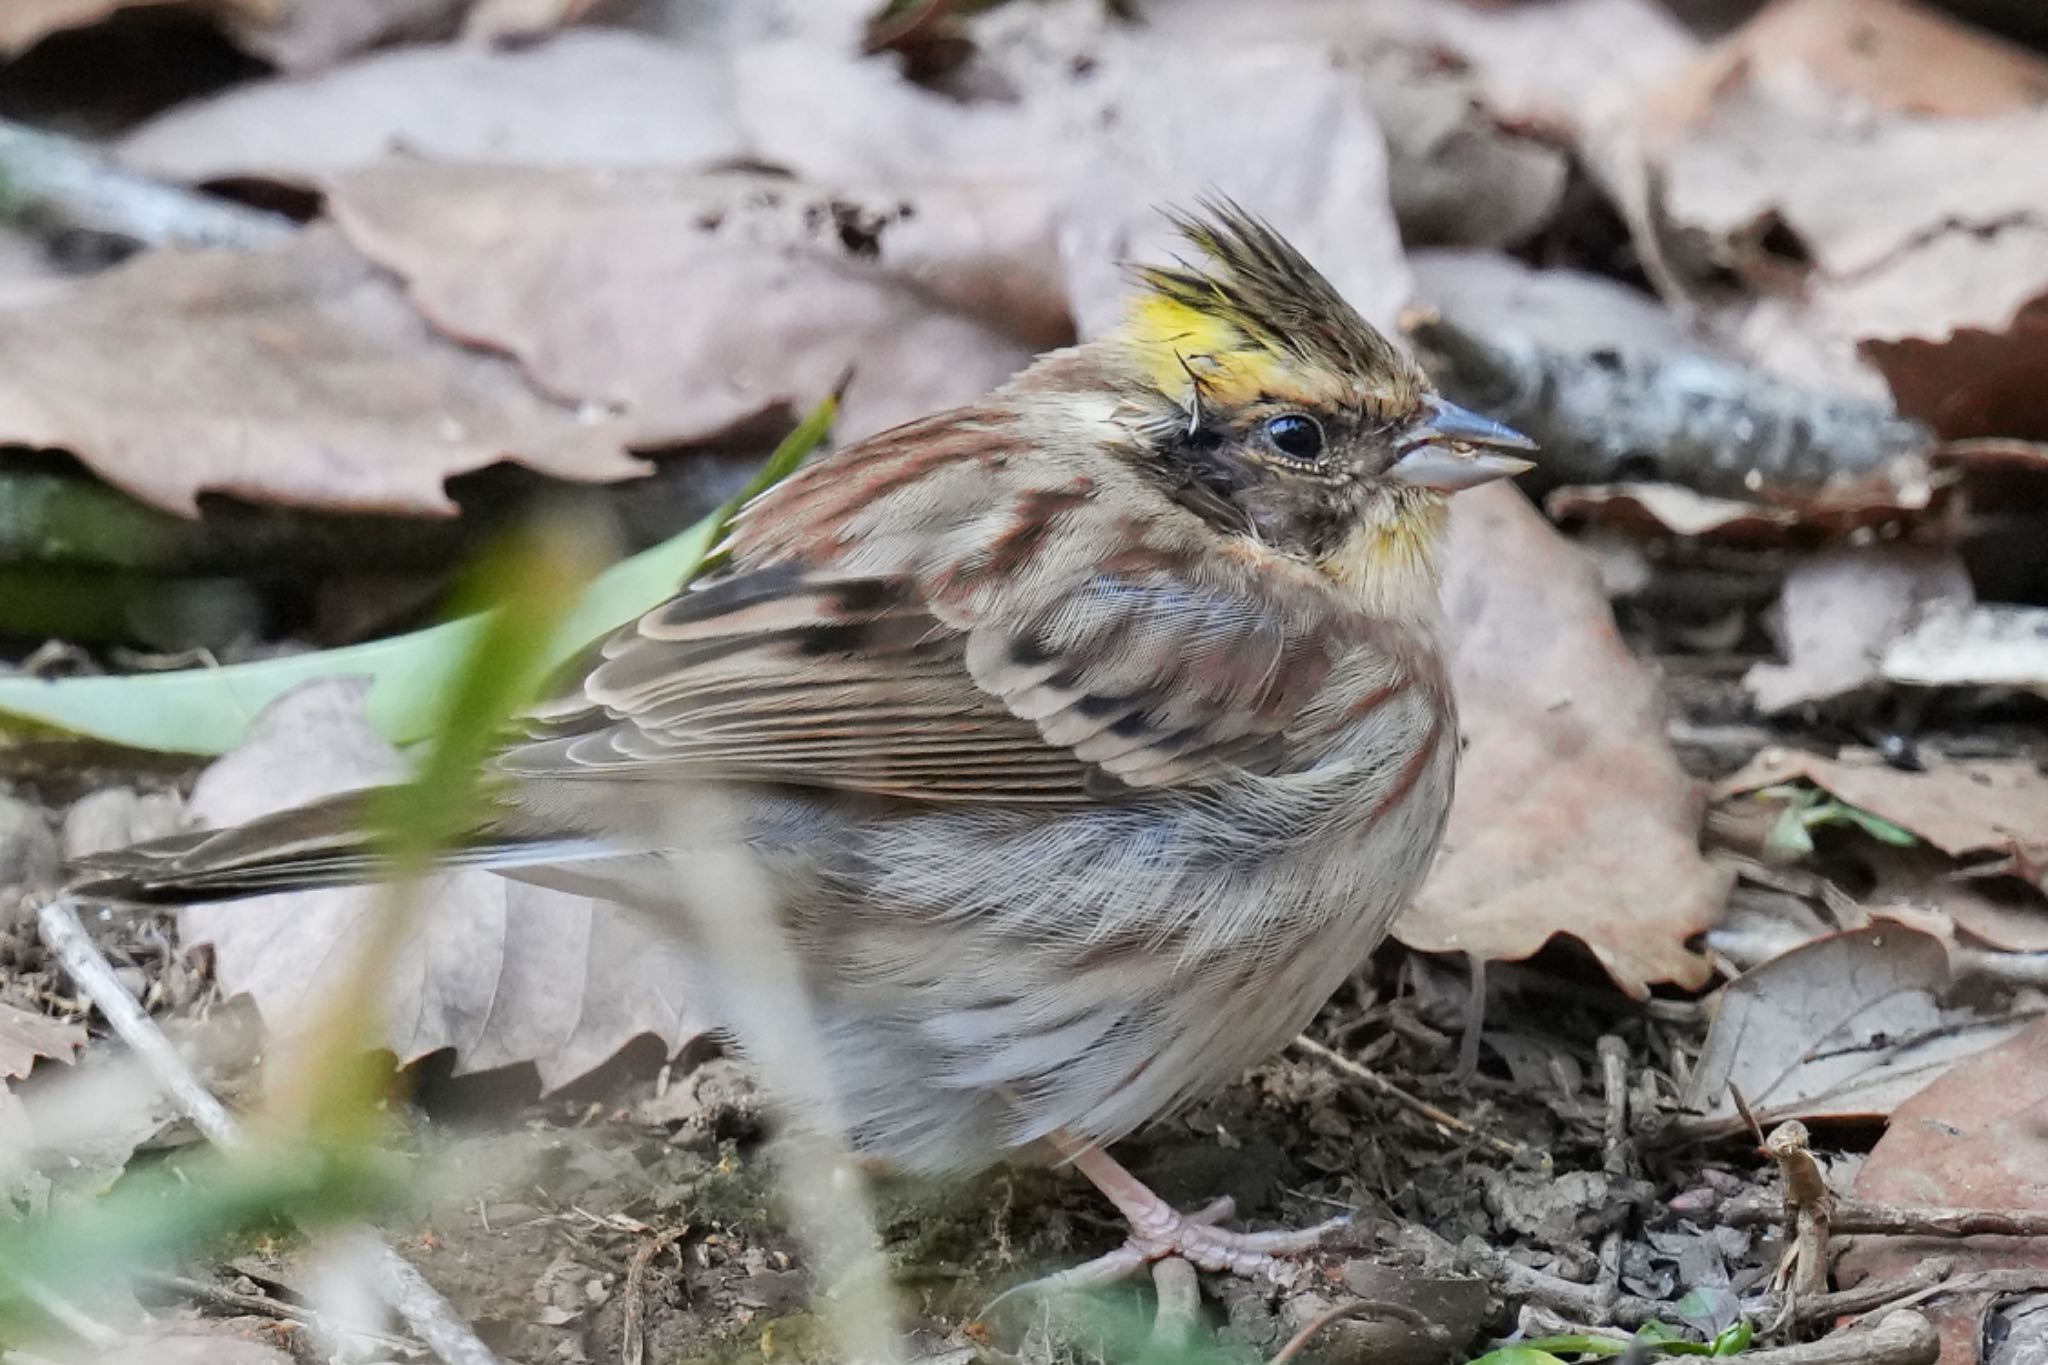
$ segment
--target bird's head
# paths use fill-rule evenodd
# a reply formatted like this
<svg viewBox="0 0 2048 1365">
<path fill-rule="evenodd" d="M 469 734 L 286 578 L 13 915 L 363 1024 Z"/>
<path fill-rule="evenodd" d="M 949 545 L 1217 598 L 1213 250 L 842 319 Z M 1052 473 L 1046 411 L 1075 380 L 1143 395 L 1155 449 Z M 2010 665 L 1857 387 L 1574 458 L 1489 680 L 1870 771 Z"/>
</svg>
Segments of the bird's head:
<svg viewBox="0 0 2048 1365">
<path fill-rule="evenodd" d="M 1249 537 L 1268 550 L 1308 561 L 1322 572 L 1393 608 L 1424 587 L 1434 597 L 1435 555 L 1451 494 L 1531 467 L 1511 452 L 1534 448 L 1518 432 L 1441 400 L 1412 361 L 1369 323 L 1274 229 L 1231 203 L 1217 202 L 1173 220 L 1201 259 L 1137 269 L 1139 289 L 1123 327 L 1104 340 L 1137 379 L 1139 461 L 1169 484 L 1175 498 L 1225 531 Z"/>
</svg>

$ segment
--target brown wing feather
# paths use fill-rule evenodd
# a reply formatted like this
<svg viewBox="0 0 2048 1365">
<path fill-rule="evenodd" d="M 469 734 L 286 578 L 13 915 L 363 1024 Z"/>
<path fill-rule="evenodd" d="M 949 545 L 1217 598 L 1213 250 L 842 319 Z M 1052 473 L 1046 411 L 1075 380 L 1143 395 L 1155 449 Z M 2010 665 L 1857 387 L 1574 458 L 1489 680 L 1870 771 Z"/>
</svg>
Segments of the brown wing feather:
<svg viewBox="0 0 2048 1365">
<path fill-rule="evenodd" d="M 723 577 L 674 598 L 613 638 L 582 682 L 580 706 L 553 708 L 540 731 L 500 760 L 507 773 L 531 777 L 654 778 L 698 773 L 948 802 L 1078 802 L 1303 761 L 1329 728 L 1307 711 L 1334 671 L 1396 669 L 1370 646 L 1370 625 L 1306 568 L 1223 553 L 1212 530 L 1137 480 L 1105 499 L 1103 462 L 1063 464 L 1057 452 L 1024 449 L 988 417 L 953 418 L 888 434 L 811 468 L 748 510 L 735 537 L 732 567 Z M 1150 507 L 1144 520 L 1109 508 Z"/>
</svg>

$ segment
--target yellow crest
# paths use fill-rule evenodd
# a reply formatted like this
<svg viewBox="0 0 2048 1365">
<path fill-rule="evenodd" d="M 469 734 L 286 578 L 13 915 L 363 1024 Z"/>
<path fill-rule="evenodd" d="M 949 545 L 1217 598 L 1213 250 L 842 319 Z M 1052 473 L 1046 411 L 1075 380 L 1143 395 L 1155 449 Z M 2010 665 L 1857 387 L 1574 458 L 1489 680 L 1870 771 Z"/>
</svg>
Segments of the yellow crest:
<svg viewBox="0 0 2048 1365">
<path fill-rule="evenodd" d="M 1356 312 L 1300 253 L 1268 225 L 1229 201 L 1210 201 L 1200 216 L 1170 215 L 1182 234 L 1207 258 L 1200 264 L 1137 268 L 1141 288 L 1119 335 L 1134 348 L 1147 375 L 1162 391 L 1230 406 L 1265 398 L 1312 407 L 1355 406 L 1391 412 L 1406 411 L 1424 390 L 1423 379 L 1404 355 Z"/>
</svg>

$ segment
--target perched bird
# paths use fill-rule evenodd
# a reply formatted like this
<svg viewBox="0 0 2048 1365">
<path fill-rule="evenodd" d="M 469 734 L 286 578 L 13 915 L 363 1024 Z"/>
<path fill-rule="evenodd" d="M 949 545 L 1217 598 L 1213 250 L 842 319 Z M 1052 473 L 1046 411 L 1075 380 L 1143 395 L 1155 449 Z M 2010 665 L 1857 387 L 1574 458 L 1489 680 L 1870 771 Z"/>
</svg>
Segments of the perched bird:
<svg viewBox="0 0 2048 1365">
<path fill-rule="evenodd" d="M 717 791 L 770 882 L 856 1150 L 914 1170 L 956 1171 L 1031 1152 L 1072 1162 L 1127 1215 L 1133 1240 L 1108 1269 L 1176 1253 L 1210 1269 L 1256 1270 L 1317 1233 L 1235 1233 L 1169 1207 L 1107 1155 L 1106 1145 L 1257 1063 L 1293 1037 L 1378 943 L 1426 874 L 1446 820 L 1459 744 L 1438 624 L 1438 559 L 1450 493 L 1526 469 L 1523 437 L 1435 397 L 1420 371 L 1271 228 L 1232 204 L 1177 218 L 1193 260 L 1140 270 L 1128 320 L 1111 335 L 1047 355 L 985 400 L 898 427 L 816 461 L 744 509 L 731 536 L 729 566 L 621 629 L 495 762 L 504 805 L 459 859 L 679 919 L 695 889 L 671 812 L 684 793 Z M 93 859 L 75 889 L 135 901 L 205 901 L 369 875 L 352 801 L 346 798 L 235 829 L 185 836 Z"/>
</svg>

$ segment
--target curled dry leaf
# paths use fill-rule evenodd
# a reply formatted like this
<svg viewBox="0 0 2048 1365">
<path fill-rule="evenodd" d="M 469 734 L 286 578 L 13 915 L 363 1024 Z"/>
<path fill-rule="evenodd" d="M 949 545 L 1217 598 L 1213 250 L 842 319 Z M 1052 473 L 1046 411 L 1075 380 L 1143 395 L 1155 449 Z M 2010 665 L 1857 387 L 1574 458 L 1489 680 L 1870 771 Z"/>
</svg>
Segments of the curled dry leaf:
<svg viewBox="0 0 2048 1365">
<path fill-rule="evenodd" d="M 1925 687 L 1982 687 L 2022 689 L 2048 698 L 2048 608 L 1996 604 L 1971 607 L 1966 601 L 1927 612 L 1912 628 L 1891 642 L 1880 661 L 1883 676 L 1893 683 Z"/>
<path fill-rule="evenodd" d="M 591 7 L 592 0 L 9 0 L 0 7 L 0 58 L 20 54 L 51 33 L 97 24 L 121 10 L 150 5 L 174 5 L 214 18 L 240 48 L 284 70 L 300 72 L 327 67 L 342 58 L 394 40 L 427 36 L 451 29 L 460 17 L 465 35 L 478 38 L 529 37 L 571 21 Z"/>
<path fill-rule="evenodd" d="M 662 444 L 666 437 L 612 420 L 590 421 L 533 393 L 511 362 L 450 343 L 422 322 L 395 285 L 330 230 L 312 229 L 275 247 L 256 251 L 160 251 L 72 285 L 42 302 L 0 313 L 0 443 L 68 449 L 110 482 L 158 506 L 189 514 L 202 490 L 327 508 L 444 513 L 454 510 L 442 483 L 454 474 L 510 459 L 564 480 L 615 480 L 645 472 L 625 447 L 638 434 Z"/>
<path fill-rule="evenodd" d="M 1681 1107 L 1701 1117 L 1691 1125 L 1701 1131 L 1733 1133 L 1745 1127 L 1732 1093 L 1737 1088 L 1760 1121 L 1881 1118 L 1957 1062 L 2002 1043 L 2022 1026 L 2008 1019 L 1983 1018 L 1944 1006 L 1951 979 L 1947 950 L 1938 938 L 1893 924 L 1813 939 L 1742 975 L 1723 990 L 1698 1062 L 1681 1098 Z"/>
<path fill-rule="evenodd" d="M 8 0 L 0 6 L 0 59 L 12 58 L 29 50 L 50 34 L 95 25 L 124 9 L 169 5 L 189 6 L 190 0 Z M 274 15 L 280 0 L 219 0 L 218 8 L 228 16 L 259 22 Z"/>
<path fill-rule="evenodd" d="M 2048 849 L 2048 776 L 2026 759 L 1949 761 L 1924 756 L 1925 771 L 1907 771 L 1888 765 L 1872 751 L 1846 748 L 1836 760 L 1775 747 L 1761 751 L 1749 765 L 1717 786 L 1717 800 L 1803 779 L 1833 794 L 1842 802 L 1897 825 L 1952 857 Z"/>
<path fill-rule="evenodd" d="M 1048 24 L 1041 7 L 1000 7 L 984 22 L 1022 26 L 1018 33 L 991 28 L 980 35 L 989 65 L 1017 94 L 1006 102 L 964 102 L 903 82 L 886 61 L 851 59 L 837 47 L 801 42 L 763 43 L 739 53 L 735 65 L 736 104 L 755 154 L 823 183 L 912 184 L 923 178 L 1018 181 L 1040 186 L 1054 206 L 1070 307 L 1084 335 L 1098 330 L 1120 312 L 1128 287 L 1123 262 L 1162 256 L 1178 244 L 1158 205 L 1191 203 L 1201 193 L 1225 193 L 1274 222 L 1369 317 L 1390 326 L 1410 290 L 1399 234 L 1388 206 L 1385 145 L 1356 76 L 1322 47 L 1261 41 L 1229 46 L 1175 43 L 1150 32 L 1134 35 L 1078 7 L 1062 13 L 1065 26 Z"/>
<path fill-rule="evenodd" d="M 375 163 L 400 150 L 426 157 L 554 166 L 686 165 L 739 156 L 745 151 L 730 114 L 725 64 L 714 54 L 614 31 L 576 30 L 531 47 L 499 50 L 468 46 L 414 46 L 378 53 L 324 74 L 252 82 L 172 110 L 127 135 L 115 148 L 123 165 L 160 178 L 194 182 L 257 176 L 309 186 L 327 172 Z"/>
<path fill-rule="evenodd" d="M 634 1037 L 651 1033 L 676 1050 L 705 1031 L 682 989 L 686 969 L 670 942 L 644 920 L 585 898 L 470 871 L 435 875 L 420 888 L 417 916 L 385 989 L 388 1045 L 403 1064 L 451 1047 L 463 1072 L 532 1062 L 545 1085 L 558 1088 L 600 1064 Z M 246 744 L 208 769 L 194 790 L 190 811 L 203 825 L 228 825 L 338 791 L 402 778 L 404 765 L 362 717 L 363 682 L 346 679 L 307 684 L 267 708 Z M 212 944 L 222 990 L 250 996 L 272 1032 L 287 1033 L 335 982 L 382 894 L 375 888 L 349 888 L 287 894 L 183 909 L 178 923 L 185 942 Z"/>
<path fill-rule="evenodd" d="M 1897 1108 L 1886 1131 L 1857 1172 L 1853 1193 L 1860 1202 L 1897 1205 L 1928 1205 L 2048 1214 L 2048 1020 L 2039 1020 L 2003 1044 L 1954 1067 Z M 2048 1243 L 2038 1238 L 1981 1237 L 1960 1240 L 1860 1236 L 1843 1255 L 1838 1271 L 1844 1283 L 1897 1277 L 1937 1253 L 1955 1261 L 1952 1277 L 2004 1267 L 2048 1271 Z M 1983 1293 L 1939 1300 L 1930 1310 L 1942 1334 L 1942 1365 L 1973 1365 L 1978 1359 L 1979 1325 L 1992 1297 Z"/>
<path fill-rule="evenodd" d="M 69 1062 L 87 1042 L 87 1031 L 82 1023 L 68 1022 L 6 1004 L 0 1004 L 0 1080 L 27 1076 L 37 1060 L 48 1058 Z"/>
<path fill-rule="evenodd" d="M 1661 693 L 1653 671 L 1632 657 L 1620 638 L 1594 568 L 1511 488 L 1465 494 L 1455 504 L 1446 604 L 1453 644 L 1453 674 L 1467 746 L 1443 855 L 1414 908 L 1397 923 L 1395 934 L 1411 947 L 1498 959 L 1525 959 L 1559 934 L 1584 942 L 1622 988 L 1641 997 L 1657 982 L 1696 988 L 1707 980 L 1709 964 L 1685 945 L 1713 922 L 1725 902 L 1730 876 L 1701 857 L 1697 842 L 1700 803 L 1666 738 Z"/>
<path fill-rule="evenodd" d="M 769 410 L 810 402 L 851 367 L 855 377 L 835 429 L 847 440 L 974 398 L 1021 369 L 1033 352 L 1070 336 L 1047 205 L 1032 190 L 1011 184 L 933 185 L 902 194 L 848 193 L 764 175 L 699 176 L 668 170 L 545 170 L 395 162 L 334 178 L 329 201 L 344 230 L 373 258 L 404 278 L 415 304 L 448 333 L 508 352 L 548 392 L 598 403 L 672 439 L 713 435 Z"/>
<path fill-rule="evenodd" d="M 1898 112 L 1957 117 L 1984 116 L 2026 109 L 2048 102 L 2048 62 L 1915 0 L 1775 0 L 1703 55 L 1656 98 L 1660 117 L 1689 124 L 1704 118 L 1719 88 L 1758 72 L 1798 71 L 1825 87 Z"/>
<path fill-rule="evenodd" d="M 1950 550 L 1895 544 L 1844 547 L 1822 552 L 1798 563 L 1788 576 L 1776 610 L 1776 630 L 1788 662 L 1754 664 L 1742 681 L 1760 709 L 1769 715 L 1809 702 L 1830 700 L 1857 691 L 1885 677 L 1884 654 L 1929 607 L 1946 604 L 1967 608 L 1975 599 L 1970 577 L 1959 556 Z"/>
<path fill-rule="evenodd" d="M 1972 435 L 1986 412 L 2008 413 L 2008 389 L 1956 399 L 1944 382 L 1968 370 L 2012 379 L 2039 350 L 2038 328 L 2027 315 L 2048 289 L 2048 179 L 2036 150 L 2048 136 L 2048 110 L 2033 108 L 1986 117 L 1941 119 L 1880 110 L 1817 86 L 1802 71 L 1746 68 L 1718 88 L 1708 114 L 1657 152 L 1658 214 L 1672 231 L 1653 248 L 1678 264 L 1671 281 L 1754 358 L 1786 378 L 1825 392 L 1883 396 L 1886 376 L 1904 411 L 1949 435 Z M 1729 267 L 1761 294 L 1730 297 L 1712 278 Z M 1864 361 L 1859 350 L 1886 357 L 1884 378 Z M 2045 418 L 2032 409 L 2025 429 L 2034 431 Z"/>
</svg>

